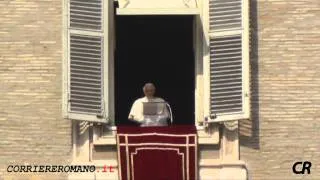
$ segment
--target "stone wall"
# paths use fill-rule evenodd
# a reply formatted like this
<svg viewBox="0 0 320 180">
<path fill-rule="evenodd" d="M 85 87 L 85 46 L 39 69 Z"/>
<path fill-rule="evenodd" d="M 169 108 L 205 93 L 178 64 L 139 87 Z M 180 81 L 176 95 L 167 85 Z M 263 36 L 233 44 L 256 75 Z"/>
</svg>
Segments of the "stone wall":
<svg viewBox="0 0 320 180">
<path fill-rule="evenodd" d="M 240 158 L 248 163 L 249 177 L 256 180 L 277 179 L 320 179 L 320 110 L 320 62 L 319 58 L 320 50 L 320 0 L 251 0 L 251 7 L 251 74 L 252 96 L 252 121 L 242 121 L 240 127 L 241 136 L 240 141 Z M 297 175 L 292 172 L 292 166 L 295 161 L 308 161 L 312 162 L 311 174 Z"/>
<path fill-rule="evenodd" d="M 320 110 L 320 63 L 319 59 L 320 49 L 320 0 L 251 0 L 251 61 L 252 117 L 250 121 L 241 121 L 240 126 L 240 158 L 247 163 L 249 178 L 254 179 L 320 179 Z M 0 138 L 0 177 L 13 177 L 17 174 L 6 174 L 6 167 L 11 164 L 62 164 L 71 162 L 72 147 L 71 142 L 71 123 L 62 117 L 62 0 L 2 0 L 0 4 Z M 310 175 L 296 175 L 292 173 L 292 166 L 295 161 L 309 161 L 313 162 Z M 44 175 L 30 174 L 31 177 Z"/>
<path fill-rule="evenodd" d="M 62 118 L 62 9 L 62 0 L 1 0 L 0 5 L 0 104 L 0 177 L 6 177 L 17 176 L 17 174 L 6 174 L 7 165 L 43 164 L 47 165 L 68 163 L 71 159 L 72 152 L 71 123 Z M 40 174 L 33 173 L 29 176 L 36 176 Z M 48 174 L 44 172 L 41 176 Z"/>
</svg>

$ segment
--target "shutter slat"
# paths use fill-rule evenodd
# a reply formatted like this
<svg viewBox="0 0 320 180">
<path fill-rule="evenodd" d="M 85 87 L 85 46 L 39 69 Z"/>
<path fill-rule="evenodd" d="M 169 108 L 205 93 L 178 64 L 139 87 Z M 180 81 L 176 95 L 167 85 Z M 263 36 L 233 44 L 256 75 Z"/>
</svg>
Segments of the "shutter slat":
<svg viewBox="0 0 320 180">
<path fill-rule="evenodd" d="M 213 107 L 221 107 L 219 108 L 232 107 L 236 108 L 243 103 L 240 103 L 242 102 L 238 103 L 232 103 L 228 104 L 230 103 L 217 104 L 213 104 Z"/>
<path fill-rule="evenodd" d="M 216 18 L 212 19 L 216 22 L 214 23 L 217 23 L 224 22 L 222 23 L 227 22 L 231 22 L 235 21 L 236 22 L 240 20 L 241 20 L 241 16 L 239 17 L 240 16 L 236 16 L 236 18 L 227 18 L 225 17 L 221 19 L 222 18 Z"/>
<path fill-rule="evenodd" d="M 72 95 L 72 97 L 79 98 L 87 98 L 98 99 L 96 100 L 100 99 L 96 97 L 98 96 L 91 96 L 87 94 L 79 94 L 75 95 Z"/>
<path fill-rule="evenodd" d="M 212 97 L 216 96 L 229 95 L 233 94 L 233 95 L 241 93 L 241 90 L 236 90 L 238 91 L 234 90 L 230 90 L 232 91 L 226 91 L 220 92 L 222 91 L 218 92 L 213 92 L 210 94 Z"/>
<path fill-rule="evenodd" d="M 219 19 L 227 17 L 240 17 L 238 16 L 242 17 L 241 16 L 240 12 L 239 14 L 231 14 L 219 15 L 215 15 L 214 19 Z"/>
<path fill-rule="evenodd" d="M 228 5 L 241 4 L 241 0 L 240 2 L 238 1 L 220 1 L 214 0 L 216 1 L 212 1 L 212 3 L 211 3 L 213 6 L 214 7 L 221 5 Z"/>
<path fill-rule="evenodd" d="M 102 60 L 102 37 L 79 35 L 71 34 L 70 37 L 70 107 L 71 111 L 81 111 L 81 113 L 96 114 L 100 114 L 102 111 Z"/>
<path fill-rule="evenodd" d="M 241 61 L 237 60 L 235 61 L 228 61 L 224 62 L 222 61 L 211 63 L 210 64 L 210 65 L 218 67 L 226 65 L 241 65 Z"/>
<path fill-rule="evenodd" d="M 91 91 L 97 90 L 95 91 L 100 91 L 101 88 L 100 87 L 86 86 L 81 86 L 71 85 L 71 88 L 80 88 L 88 90 L 93 90 Z"/>
<path fill-rule="evenodd" d="M 101 111 L 97 111 L 96 109 L 89 108 L 77 107 L 78 108 L 73 107 L 72 106 L 71 111 L 81 113 L 86 112 L 94 114 L 97 114 Z"/>
<path fill-rule="evenodd" d="M 97 74 L 96 69 L 92 70 L 91 68 L 91 70 L 87 69 L 76 68 L 72 68 L 70 69 L 74 72 L 71 73 L 78 72 L 80 72 L 86 74 L 84 73 L 89 73 L 93 75 L 96 75 Z"/>
<path fill-rule="evenodd" d="M 101 20 L 101 17 L 97 17 L 96 15 L 84 14 L 85 13 L 81 14 L 78 14 L 72 13 L 70 14 L 75 16 L 73 17 L 79 17 L 92 19 Z"/>
<path fill-rule="evenodd" d="M 222 70 L 217 70 L 213 68 L 212 67 L 212 71 L 215 71 L 211 73 L 211 77 L 215 78 L 213 77 L 218 76 L 221 74 L 221 75 L 225 75 L 230 73 L 234 74 L 232 73 L 237 73 L 241 74 L 241 69 L 236 69 Z"/>
<path fill-rule="evenodd" d="M 211 111 L 211 114 L 228 113 L 235 113 L 240 112 L 243 110 L 239 108 L 220 108 L 220 110 L 218 111 Z"/>
<path fill-rule="evenodd" d="M 231 65 L 223 65 L 217 66 L 213 64 L 212 63 L 212 68 L 216 70 L 217 71 L 219 71 L 219 69 L 226 69 L 233 68 L 237 68 L 241 67 L 241 64 Z"/>
<path fill-rule="evenodd" d="M 87 9 L 89 12 L 91 9 L 96 10 L 101 10 L 101 7 L 97 6 L 92 6 L 94 5 L 89 6 L 83 5 L 76 5 L 73 3 L 71 3 L 71 9 Z"/>
<path fill-rule="evenodd" d="M 75 76 L 83 76 L 93 78 L 99 78 L 102 76 L 100 75 L 91 74 L 81 73 L 73 73 L 75 72 L 71 73 L 72 74 Z M 89 84 L 88 82 L 87 84 Z"/>
<path fill-rule="evenodd" d="M 81 16 L 90 15 L 94 17 L 101 18 L 96 16 L 100 16 L 102 15 L 101 12 L 97 12 L 91 11 L 80 10 L 72 9 L 70 13 L 71 16 L 71 14 L 75 16 L 78 15 L 76 16 Z"/>
<path fill-rule="evenodd" d="M 77 55 L 84 55 L 82 56 L 89 55 L 93 55 L 95 57 L 99 57 L 97 58 L 101 57 L 101 55 L 97 53 L 90 53 L 78 51 L 77 53 L 76 51 Z M 71 47 L 71 56 L 73 54 L 72 49 Z"/>
<path fill-rule="evenodd" d="M 216 56 L 215 60 L 216 58 L 216 62 L 211 62 L 212 64 L 219 63 L 220 63 L 218 60 L 222 60 L 221 63 L 224 62 L 227 62 L 225 63 L 230 62 L 234 62 L 234 59 L 238 59 L 238 62 L 241 62 L 241 56 L 235 56 L 231 57 L 221 57 L 217 58 Z"/>
<path fill-rule="evenodd" d="M 228 84 L 232 82 L 237 82 L 241 81 L 241 77 L 236 78 L 230 77 L 232 78 L 226 78 L 222 79 L 222 78 L 218 80 L 211 80 L 210 83 L 213 83 L 217 85 L 226 84 Z"/>
<path fill-rule="evenodd" d="M 236 85 L 240 85 L 242 84 L 238 81 L 233 82 L 221 83 L 220 84 L 216 82 L 215 82 L 214 86 L 217 87 L 223 86 Z"/>
<path fill-rule="evenodd" d="M 83 43 L 83 45 L 85 45 L 89 43 L 91 43 L 92 46 L 92 44 L 101 45 L 99 42 L 96 41 L 100 40 L 95 37 L 93 38 L 87 38 L 83 37 L 82 39 L 76 39 L 71 37 L 71 40 L 75 43 Z"/>
<path fill-rule="evenodd" d="M 232 74 L 215 75 L 210 75 L 210 78 L 213 78 L 210 80 L 214 80 L 215 78 L 219 80 L 220 79 L 224 77 L 236 76 L 240 76 L 241 78 L 241 73 L 234 73 Z"/>
<path fill-rule="evenodd" d="M 102 58 L 94 57 L 89 57 L 91 56 L 86 57 L 80 56 L 74 54 L 70 56 L 72 57 L 70 58 L 82 60 L 94 60 L 94 62 L 100 62 L 98 61 Z M 89 61 L 91 62 L 93 61 Z"/>
<path fill-rule="evenodd" d="M 225 53 L 220 53 L 222 52 L 229 51 L 234 52 L 234 51 L 238 53 L 240 49 L 238 48 L 240 47 L 236 48 L 227 48 L 231 46 L 222 46 L 216 49 L 215 50 L 215 55 L 224 55 Z M 241 45 L 240 43 L 238 46 L 240 46 L 241 49 Z M 226 53 L 228 54 L 229 54 L 231 53 Z M 238 44 L 234 44 L 236 45 Z"/>
<path fill-rule="evenodd" d="M 217 10 L 213 10 L 212 8 L 208 9 L 211 11 L 211 15 L 212 15 L 216 16 L 216 17 L 222 15 L 227 15 L 232 16 L 237 14 L 241 14 L 241 10 L 237 9 L 227 9 Z M 211 16 L 212 17 L 209 18 L 211 19 L 216 18 Z"/>
<path fill-rule="evenodd" d="M 237 9 L 238 11 L 240 7 L 241 9 L 241 4 L 237 5 L 229 5 L 229 6 L 225 3 L 221 3 L 221 4 L 220 6 L 213 4 L 210 8 L 211 10 L 216 11 L 222 11 L 228 9 L 235 10 Z M 224 5 L 224 6 L 221 5 L 225 4 Z M 214 18 L 213 16 L 212 18 Z"/>
<path fill-rule="evenodd" d="M 213 97 L 213 101 L 212 99 L 211 102 L 218 102 L 225 99 L 233 100 L 239 98 L 241 98 L 241 95 L 237 94 L 235 94 L 226 96 Z"/>
<path fill-rule="evenodd" d="M 100 73 L 95 71 L 96 70 L 92 71 L 94 70 L 89 70 L 85 69 L 87 70 L 79 69 L 72 69 L 72 73 L 80 73 L 85 75 L 86 74 L 96 75 L 100 75 L 101 78 L 101 74 Z"/>
<path fill-rule="evenodd" d="M 75 94 L 79 94 L 79 95 L 83 93 L 86 94 L 90 94 L 97 95 L 97 97 L 100 97 L 100 92 L 88 91 L 81 90 L 77 89 L 78 90 L 71 89 L 71 93 L 72 91 L 71 95 L 72 93 Z"/>
<path fill-rule="evenodd" d="M 79 77 L 73 76 L 71 76 L 71 80 L 82 82 L 80 81 L 84 80 L 93 81 L 97 83 L 101 82 L 101 79 L 95 78 L 97 79 L 93 78 L 88 78 L 90 77 L 86 78 Z"/>
<path fill-rule="evenodd" d="M 80 23 L 84 23 L 82 24 L 91 23 L 91 25 L 94 25 L 99 26 L 99 24 L 101 20 L 95 20 L 84 17 L 83 18 L 79 17 L 74 17 L 70 19 L 73 20 L 76 24 L 77 22 Z"/>
<path fill-rule="evenodd" d="M 216 44 L 213 45 L 219 45 L 219 49 L 220 48 L 231 46 L 230 44 L 226 44 L 232 42 L 237 42 L 231 45 L 233 46 L 238 45 L 242 45 L 240 44 L 242 43 L 237 40 L 227 40 L 223 41 L 217 41 Z"/>
<path fill-rule="evenodd" d="M 85 65 L 82 63 L 78 63 L 72 62 L 71 65 L 71 69 L 81 69 L 85 70 L 92 69 L 90 70 L 94 69 L 94 71 L 97 70 L 101 69 L 101 66 L 93 65 Z"/>
<path fill-rule="evenodd" d="M 241 89 L 241 87 L 240 85 L 239 87 L 239 83 L 237 84 L 229 84 L 229 85 L 228 87 L 226 83 L 224 87 L 218 87 L 220 88 L 216 87 L 212 87 L 212 91 L 215 92 L 221 91 L 226 92 L 228 92 L 228 90 Z M 240 84 L 241 86 L 241 82 Z"/>
<path fill-rule="evenodd" d="M 95 52 L 100 52 L 98 48 L 97 50 L 97 46 L 96 48 L 84 47 L 79 47 L 75 46 L 71 48 L 74 50 L 78 50 L 82 51 L 81 50 L 93 52 L 91 53 L 96 54 Z"/>
<path fill-rule="evenodd" d="M 75 63 L 81 63 L 79 64 L 83 63 L 92 65 L 101 66 L 101 64 L 97 62 L 87 61 L 83 60 L 79 60 L 76 58 L 74 58 L 73 61 Z"/>
<path fill-rule="evenodd" d="M 98 48 L 99 46 L 86 43 L 78 43 L 74 42 L 73 45 L 75 47 L 87 47 L 91 49 L 92 48 Z"/>
<path fill-rule="evenodd" d="M 71 91 L 77 92 L 75 91 L 86 91 L 87 93 L 92 92 L 92 93 L 96 93 L 97 95 L 98 96 L 101 90 L 100 88 L 96 88 L 83 86 L 73 86 L 75 85 L 71 86 L 70 85 Z M 80 82 L 75 82 L 78 83 Z"/>
<path fill-rule="evenodd" d="M 86 99 L 81 97 L 77 98 L 74 96 L 73 95 L 72 101 L 77 102 L 89 102 L 87 103 L 92 104 L 90 103 L 100 105 L 100 100 L 98 99 L 99 100 L 90 99 Z"/>
<path fill-rule="evenodd" d="M 75 0 L 70 0 L 71 3 L 76 3 L 90 5 L 99 5 L 99 1 L 94 2 L 93 0 L 89 1 L 91 2 L 85 1 L 81 1 L 77 0 L 79 1 Z"/>
<path fill-rule="evenodd" d="M 81 106 L 84 107 L 88 106 L 86 107 L 98 108 L 96 109 L 103 107 L 101 105 L 97 105 L 88 103 L 84 101 L 75 101 L 71 100 L 71 102 L 70 100 L 71 104 L 75 106 L 79 105 L 81 108 Z"/>
</svg>

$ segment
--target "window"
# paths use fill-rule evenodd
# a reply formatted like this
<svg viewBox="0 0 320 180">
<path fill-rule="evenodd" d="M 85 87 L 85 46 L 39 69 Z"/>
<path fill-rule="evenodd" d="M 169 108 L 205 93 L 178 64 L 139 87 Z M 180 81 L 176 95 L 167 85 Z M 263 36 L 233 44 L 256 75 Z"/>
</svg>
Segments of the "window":
<svg viewBox="0 0 320 180">
<path fill-rule="evenodd" d="M 65 42 L 67 50 L 64 55 L 64 59 L 66 59 L 65 68 L 66 75 L 64 80 L 68 83 L 64 84 L 66 91 L 64 97 L 65 115 L 70 119 L 93 121 L 102 122 L 107 122 L 113 118 L 113 88 L 112 83 L 113 65 L 113 28 L 113 1 L 95 0 L 88 1 L 84 0 L 66 0 L 65 9 L 67 9 L 66 16 L 68 17 L 65 23 L 66 30 L 65 35 Z"/>
<path fill-rule="evenodd" d="M 211 120 L 216 121 L 236 120 L 249 118 L 249 46 L 248 9 L 248 0 L 231 0 L 227 1 L 223 0 L 209 0 L 208 13 L 209 14 L 206 26 L 207 28 L 205 48 L 206 54 L 204 58 L 206 73 L 205 71 L 206 93 L 206 108 L 205 113 Z"/>
<path fill-rule="evenodd" d="M 102 122 L 108 122 L 113 125 L 114 123 L 114 97 L 114 52 L 115 48 L 114 21 L 114 1 L 98 0 L 65 0 L 65 17 L 64 60 L 64 113 L 67 118 L 71 119 Z M 201 43 L 203 43 L 202 49 L 204 53 L 198 53 L 200 58 L 203 56 L 203 79 L 197 83 L 195 89 L 201 89 L 199 95 L 201 99 L 197 96 L 195 102 L 197 104 L 202 103 L 202 92 L 204 92 L 204 106 L 203 111 L 198 109 L 197 113 L 216 121 L 236 120 L 249 118 L 249 39 L 248 16 L 248 0 L 203 0 L 203 11 L 198 11 L 199 6 L 194 6 L 200 14 L 195 13 L 201 20 L 203 28 L 197 27 L 198 30 L 202 29 L 204 38 L 199 38 L 201 42 L 196 41 L 201 50 Z M 169 12 L 174 14 L 174 8 Z M 157 11 L 153 14 L 161 13 Z"/>
</svg>

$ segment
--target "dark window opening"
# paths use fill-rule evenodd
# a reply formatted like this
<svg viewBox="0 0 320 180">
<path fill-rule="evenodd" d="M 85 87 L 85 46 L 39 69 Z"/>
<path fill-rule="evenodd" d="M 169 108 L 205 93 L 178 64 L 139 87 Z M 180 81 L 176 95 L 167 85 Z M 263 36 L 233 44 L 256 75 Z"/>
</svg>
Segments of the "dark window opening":
<svg viewBox="0 0 320 180">
<path fill-rule="evenodd" d="M 116 125 L 132 124 L 128 119 L 128 114 L 133 102 L 138 98 L 143 97 L 142 86 L 147 82 L 153 82 L 157 88 L 156 92 L 156 96 L 165 99 L 172 107 L 174 119 L 174 124 L 195 124 L 195 105 L 194 101 L 195 81 L 195 65 L 193 47 L 193 16 L 187 16 L 183 15 L 177 16 L 169 16 L 116 16 L 116 43 L 115 66 L 115 118 Z"/>
</svg>

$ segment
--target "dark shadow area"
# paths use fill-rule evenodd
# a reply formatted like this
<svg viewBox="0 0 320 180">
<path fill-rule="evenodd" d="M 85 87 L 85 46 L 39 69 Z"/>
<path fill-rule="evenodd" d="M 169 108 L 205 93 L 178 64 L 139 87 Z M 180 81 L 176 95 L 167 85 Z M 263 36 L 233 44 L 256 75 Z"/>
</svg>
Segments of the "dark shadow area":
<svg viewBox="0 0 320 180">
<path fill-rule="evenodd" d="M 143 97 L 142 87 L 147 82 L 153 82 L 157 88 L 156 92 L 156 96 L 161 97 L 171 104 L 173 112 L 174 120 L 174 124 L 194 124 L 194 91 L 195 87 L 194 80 L 194 64 L 193 39 L 193 16 L 116 16 L 116 39 L 115 74 L 115 99 L 116 125 L 124 125 L 132 124 L 127 118 L 133 102 L 138 98 Z"/>
<path fill-rule="evenodd" d="M 258 77 L 259 73 L 258 62 L 259 58 L 258 51 L 258 27 L 257 0 L 250 1 L 250 82 L 251 100 L 250 104 L 251 104 L 251 120 L 241 120 L 239 124 L 239 134 L 240 146 L 244 146 L 256 149 L 260 149 L 259 134 L 259 95 L 259 84 Z"/>
</svg>

